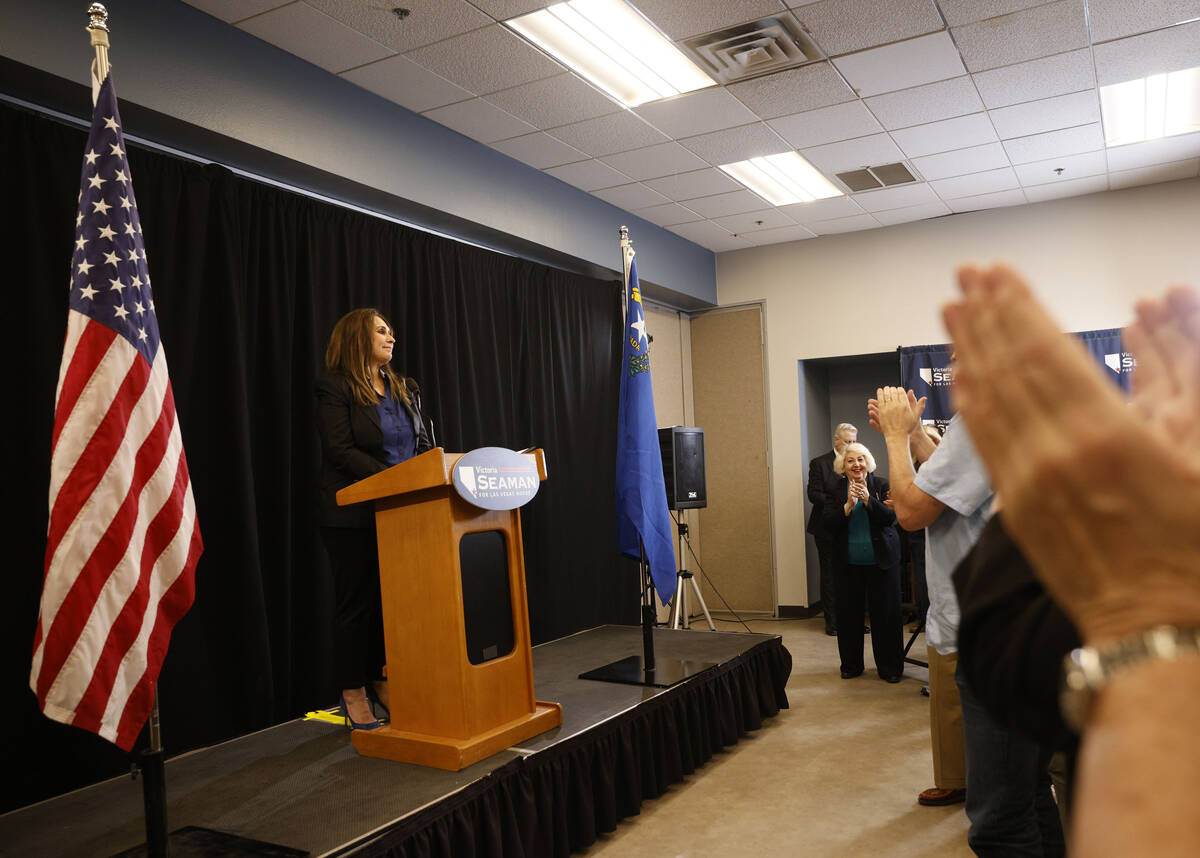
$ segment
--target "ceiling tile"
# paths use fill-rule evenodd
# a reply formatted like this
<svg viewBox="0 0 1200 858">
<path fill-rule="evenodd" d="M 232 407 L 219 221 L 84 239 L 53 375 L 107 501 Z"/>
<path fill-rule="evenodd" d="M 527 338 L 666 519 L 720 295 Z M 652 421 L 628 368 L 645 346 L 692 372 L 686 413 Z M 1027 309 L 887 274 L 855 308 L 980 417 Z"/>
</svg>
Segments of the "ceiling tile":
<svg viewBox="0 0 1200 858">
<path fill-rule="evenodd" d="M 1009 165 L 1009 159 L 1000 143 L 997 142 L 913 159 L 913 165 L 930 181 L 1006 167 Z"/>
<path fill-rule="evenodd" d="M 882 131 L 881 125 L 861 101 L 854 101 L 771 120 L 767 124 L 778 133 L 794 148 L 803 148 L 863 136 Z"/>
<path fill-rule="evenodd" d="M 704 161 L 674 142 L 668 142 L 627 152 L 606 156 L 603 160 L 611 166 L 638 180 L 654 178 L 701 169 L 708 166 Z"/>
<path fill-rule="evenodd" d="M 723 228 L 736 235 L 767 229 L 792 226 L 797 224 L 775 207 L 751 212 L 714 218 L 715 222 Z"/>
<path fill-rule="evenodd" d="M 594 156 L 602 156 L 664 142 L 668 139 L 630 111 L 624 110 L 617 113 L 548 129 L 552 135 Z"/>
<path fill-rule="evenodd" d="M 634 109 L 636 113 L 670 137 L 676 139 L 693 136 L 754 122 L 758 118 L 755 114 L 723 88 L 716 87 L 642 105 Z"/>
<path fill-rule="evenodd" d="M 406 54 L 409 58 L 448 79 L 478 94 L 486 94 L 563 73 L 564 68 L 499 24 L 484 28 L 416 49 Z"/>
<path fill-rule="evenodd" d="M 623 107 L 569 72 L 489 94 L 487 100 L 539 128 L 545 129 L 619 112 Z"/>
<path fill-rule="evenodd" d="M 464 0 L 405 0 L 404 6 L 411 13 L 402 19 L 392 13 L 392 4 L 382 4 L 375 0 L 303 0 L 309 5 L 313 6 L 357 31 L 397 51 L 405 51 L 492 24 L 492 19 Z"/>
<path fill-rule="evenodd" d="M 891 136 L 907 156 L 911 158 L 979 145 L 999 140 L 987 113 L 982 112 L 893 131 Z"/>
<path fill-rule="evenodd" d="M 1083 125 L 1101 121 L 1099 101 L 1095 88 L 1084 91 L 997 109 L 990 111 L 991 120 L 1002 140 L 1035 134 L 1047 131 Z"/>
<path fill-rule="evenodd" d="M 1047 0 L 978 0 L 939 0 L 939 5 L 948 24 L 952 27 L 960 26 L 989 18 L 997 17 L 1046 3 Z"/>
<path fill-rule="evenodd" d="M 716 252 L 720 252 L 745 248 L 753 246 L 742 239 L 737 238 L 710 221 L 700 221 L 693 223 L 689 223 L 668 227 L 669 230 L 693 242 Z"/>
<path fill-rule="evenodd" d="M 805 5 L 795 10 L 794 14 L 806 27 L 823 50 L 830 56 L 837 56 L 942 30 L 945 26 L 932 0 L 890 0 L 886 4 L 874 0 L 823 0 Z"/>
<path fill-rule="evenodd" d="M 481 99 L 477 98 L 422 112 L 424 116 L 476 140 L 487 143 L 529 133 L 535 130 L 532 126 Z"/>
<path fill-rule="evenodd" d="M 1200 21 L 1094 46 L 1096 73 L 1099 85 L 1103 86 L 1158 74 L 1200 66 Z"/>
<path fill-rule="evenodd" d="M 1038 185 L 1071 181 L 1084 177 L 1090 177 L 1106 173 L 1108 168 L 1105 152 L 1101 150 L 1086 153 L 1061 157 L 1019 165 L 1014 168 L 1022 185 L 1027 188 Z"/>
<path fill-rule="evenodd" d="M 823 221 L 860 215 L 864 213 L 863 209 L 851 198 L 844 196 L 837 197 L 780 207 L 782 211 L 794 220 L 802 224 L 812 224 Z"/>
<path fill-rule="evenodd" d="M 867 106 L 887 129 L 895 129 L 977 112 L 984 108 L 970 76 L 964 76 L 877 96 L 864 100 Z"/>
<path fill-rule="evenodd" d="M 805 158 L 819 170 L 829 175 L 847 170 L 896 162 L 904 159 L 904 155 L 887 134 L 877 134 L 869 136 L 807 149 L 802 152 Z"/>
<path fill-rule="evenodd" d="M 636 0 L 635 6 L 656 26 L 674 40 L 681 40 L 694 35 L 706 33 L 744 22 L 779 14 L 784 11 L 781 3 L 776 0 L 727 0 L 717 3 L 706 0 Z"/>
<path fill-rule="evenodd" d="M 957 49 L 947 32 L 940 32 L 842 57 L 833 61 L 835 65 L 862 97 L 903 89 L 963 75 L 965 71 Z"/>
<path fill-rule="evenodd" d="M 372 62 L 394 54 L 392 50 L 303 3 L 293 3 L 243 21 L 237 27 L 253 35 L 328 71 L 337 72 Z"/>
<path fill-rule="evenodd" d="M 612 187 L 629 183 L 629 178 L 608 165 L 596 160 L 589 160 L 545 169 L 547 174 L 589 192 L 603 188 Z"/>
<path fill-rule="evenodd" d="M 406 58 L 398 54 L 382 60 L 344 72 L 340 76 L 344 79 L 415 112 L 419 112 L 472 98 L 472 94 Z"/>
<path fill-rule="evenodd" d="M 1104 148 L 1103 134 L 1099 122 L 1086 125 L 1008 140 L 1003 145 L 1014 165 L 1028 163 L 1045 159 L 1100 150 Z"/>
<path fill-rule="evenodd" d="M 726 164 L 759 156 L 791 151 L 789 144 L 762 122 L 737 128 L 729 129 L 679 141 L 687 148 L 711 164 L 715 165 Z"/>
<path fill-rule="evenodd" d="M 542 132 L 515 137 L 491 144 L 492 148 L 539 169 L 557 166 L 569 163 L 587 160 L 588 155 Z"/>
<path fill-rule="evenodd" d="M 676 203 L 668 203 L 638 210 L 634 212 L 640 217 L 653 223 L 664 227 L 701 220 L 701 216 L 687 208 Z"/>
<path fill-rule="evenodd" d="M 673 200 L 681 201 L 728 192 L 741 188 L 740 184 L 718 169 L 708 168 L 706 169 L 644 181 L 646 184 Z"/>
<path fill-rule="evenodd" d="M 1110 171 L 1119 171 L 1184 160 L 1200 155 L 1200 132 L 1196 133 L 1168 137 L 1157 140 L 1111 148 L 1106 151 Z"/>
<path fill-rule="evenodd" d="M 1108 190 L 1108 176 L 1103 174 L 1053 183 L 1025 187 L 1025 196 L 1030 203 L 1095 193 Z"/>
<path fill-rule="evenodd" d="M 660 205 L 669 202 L 664 196 L 640 183 L 632 183 L 591 192 L 597 197 L 628 211 L 636 209 Z"/>
<path fill-rule="evenodd" d="M 955 213 L 959 213 L 1024 204 L 1026 199 L 1022 190 L 1017 189 L 949 200 L 947 204 Z"/>
<path fill-rule="evenodd" d="M 880 226 L 879 222 L 875 220 L 873 216 L 868 214 L 863 214 L 850 217 L 822 221 L 812 224 L 810 228 L 819 235 L 837 234 L 871 229 Z"/>
<path fill-rule="evenodd" d="M 1168 181 L 1181 180 L 1196 177 L 1200 171 L 1200 159 L 1193 159 L 1188 161 L 1144 167 L 1126 171 L 1113 172 L 1109 176 L 1109 184 L 1113 190 Z"/>
<path fill-rule="evenodd" d="M 855 194 L 854 199 L 866 212 L 876 213 L 888 210 L 936 202 L 938 198 L 929 185 L 925 183 L 914 183 Z"/>
<path fill-rule="evenodd" d="M 1091 50 L 1083 49 L 971 75 L 987 108 L 996 108 L 1079 91 L 1094 87 L 1096 83 Z"/>
<path fill-rule="evenodd" d="M 1019 63 L 1075 49 L 1086 48 L 1089 44 L 1084 0 L 1061 0 L 953 29 L 953 34 L 967 68 L 973 72 Z"/>
<path fill-rule="evenodd" d="M 504 20 L 542 8 L 548 5 L 548 0 L 472 0 L 473 4 L 488 14 L 499 20 Z"/>
<path fill-rule="evenodd" d="M 229 23 L 235 23 L 273 8 L 285 5 L 293 0 L 184 0 L 187 4 L 192 6 Z"/>
<path fill-rule="evenodd" d="M 727 89 L 761 118 L 768 119 L 854 100 L 857 96 L 828 61 L 786 70 L 747 81 L 730 84 Z"/>
<path fill-rule="evenodd" d="M 960 197 L 983 194 L 1018 188 L 1019 184 L 1013 168 L 1004 168 L 980 173 L 935 181 L 929 184 L 944 201 Z"/>
<path fill-rule="evenodd" d="M 874 216 L 882 225 L 893 225 L 944 216 L 952 213 L 951 209 L 943 202 L 939 201 L 876 212 Z"/>
<path fill-rule="evenodd" d="M 743 234 L 739 237 L 755 246 L 762 246 L 802 240 L 816 237 L 816 234 L 802 226 L 792 226 L 773 229 L 756 231 Z"/>
<path fill-rule="evenodd" d="M 699 198 L 687 201 L 687 207 L 708 218 L 718 217 L 746 212 L 761 210 L 766 202 L 761 198 L 745 189 L 717 195 Z"/>
<path fill-rule="evenodd" d="M 1200 0 L 1144 0 L 1138 3 L 1127 0 L 1088 0 L 1089 22 L 1093 43 L 1099 43 L 1167 27 L 1186 21 L 1200 18 Z"/>
</svg>

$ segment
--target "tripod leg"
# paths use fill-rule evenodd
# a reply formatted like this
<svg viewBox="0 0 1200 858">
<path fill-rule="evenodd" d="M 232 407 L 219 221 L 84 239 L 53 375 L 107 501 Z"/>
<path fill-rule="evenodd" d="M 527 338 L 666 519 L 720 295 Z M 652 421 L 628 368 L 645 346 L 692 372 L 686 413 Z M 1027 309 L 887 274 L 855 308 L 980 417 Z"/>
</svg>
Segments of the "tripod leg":
<svg viewBox="0 0 1200 858">
<path fill-rule="evenodd" d="M 690 579 L 695 596 L 701 608 L 710 630 L 716 631 L 716 628 L 694 576 Z"/>
<path fill-rule="evenodd" d="M 684 626 L 686 629 L 686 592 L 683 577 L 677 574 L 677 584 L 674 596 L 671 603 L 670 620 L 670 627 L 677 630 L 680 626 L 680 620 L 681 614 L 684 618 Z"/>
</svg>

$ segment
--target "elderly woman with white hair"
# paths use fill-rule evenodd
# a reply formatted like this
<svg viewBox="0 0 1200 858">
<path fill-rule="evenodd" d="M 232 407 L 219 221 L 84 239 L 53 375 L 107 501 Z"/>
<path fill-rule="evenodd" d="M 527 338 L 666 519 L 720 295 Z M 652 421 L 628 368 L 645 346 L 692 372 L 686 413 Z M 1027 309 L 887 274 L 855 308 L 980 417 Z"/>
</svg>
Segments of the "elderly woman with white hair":
<svg viewBox="0 0 1200 858">
<path fill-rule="evenodd" d="M 888 504 L 889 482 L 874 475 L 876 464 L 871 452 L 861 442 L 846 445 L 834 462 L 834 471 L 841 478 L 829 488 L 833 496 L 824 511 L 825 524 L 833 544 L 833 566 L 837 583 L 837 636 L 842 678 L 851 679 L 864 672 L 862 606 L 866 598 L 872 631 L 872 649 L 879 676 L 890 683 L 899 682 L 903 673 L 902 628 L 900 609 L 900 543 L 895 514 Z"/>
</svg>

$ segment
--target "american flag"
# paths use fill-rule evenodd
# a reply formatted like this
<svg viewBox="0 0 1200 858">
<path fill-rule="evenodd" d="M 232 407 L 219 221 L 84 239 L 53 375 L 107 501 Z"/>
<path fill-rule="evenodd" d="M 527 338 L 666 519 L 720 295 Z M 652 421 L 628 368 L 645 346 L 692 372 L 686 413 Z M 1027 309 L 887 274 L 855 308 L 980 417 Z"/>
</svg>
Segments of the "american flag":
<svg viewBox="0 0 1200 858">
<path fill-rule="evenodd" d="M 46 716 L 99 734 L 129 751 L 152 709 L 154 690 L 173 626 L 193 603 L 195 566 L 203 547 L 155 309 L 143 241 L 111 78 L 107 77 L 99 91 L 83 164 L 70 283 L 68 322 L 58 385 L 52 440 L 49 518 L 42 599 L 35 639 L 30 683 Z"/>
</svg>

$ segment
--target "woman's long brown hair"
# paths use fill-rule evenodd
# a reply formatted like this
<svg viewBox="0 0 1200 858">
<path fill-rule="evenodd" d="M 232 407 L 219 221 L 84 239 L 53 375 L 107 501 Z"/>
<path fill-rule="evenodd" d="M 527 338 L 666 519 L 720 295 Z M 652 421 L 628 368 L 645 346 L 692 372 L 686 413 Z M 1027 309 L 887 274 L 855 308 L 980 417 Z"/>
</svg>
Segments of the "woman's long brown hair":
<svg viewBox="0 0 1200 858">
<path fill-rule="evenodd" d="M 361 308 L 350 311 L 335 324 L 326 351 L 325 360 L 328 371 L 341 374 L 349 379 L 354 398 L 360 405 L 374 405 L 382 399 L 374 388 L 370 362 L 376 318 L 381 319 L 394 337 L 394 330 L 383 314 L 373 308 Z M 410 401 L 407 388 L 402 377 L 396 373 L 388 362 L 380 368 L 385 383 L 392 393 L 406 403 Z"/>
</svg>

